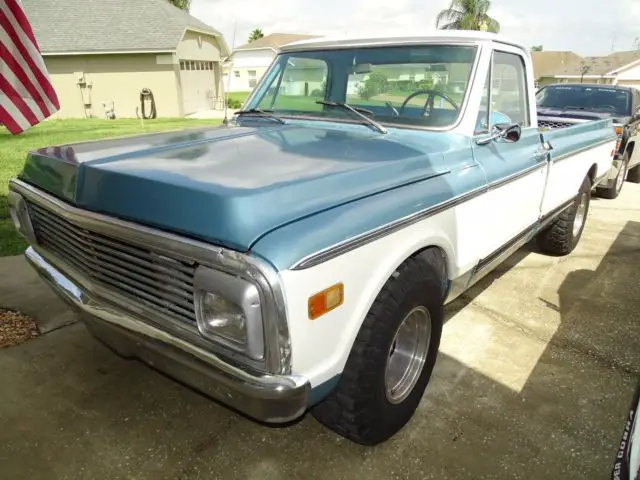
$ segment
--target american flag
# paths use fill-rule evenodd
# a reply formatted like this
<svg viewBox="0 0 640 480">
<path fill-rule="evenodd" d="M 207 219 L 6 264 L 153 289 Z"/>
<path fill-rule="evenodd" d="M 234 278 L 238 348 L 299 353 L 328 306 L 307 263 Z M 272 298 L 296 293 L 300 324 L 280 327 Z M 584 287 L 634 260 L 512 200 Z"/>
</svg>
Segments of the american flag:
<svg viewBox="0 0 640 480">
<path fill-rule="evenodd" d="M 0 0 L 0 125 L 5 125 L 12 134 L 18 134 L 39 123 L 60 109 L 59 102 L 51 81 L 32 29 L 19 0 Z"/>
</svg>

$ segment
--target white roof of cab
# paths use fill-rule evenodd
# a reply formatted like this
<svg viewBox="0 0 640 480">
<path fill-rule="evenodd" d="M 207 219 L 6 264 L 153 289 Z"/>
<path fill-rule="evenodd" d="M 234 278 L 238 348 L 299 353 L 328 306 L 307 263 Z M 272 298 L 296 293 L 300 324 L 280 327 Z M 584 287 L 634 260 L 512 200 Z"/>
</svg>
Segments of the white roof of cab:
<svg viewBox="0 0 640 480">
<path fill-rule="evenodd" d="M 466 43 L 495 42 L 514 46 L 528 52 L 526 47 L 504 36 L 488 32 L 460 30 L 440 30 L 432 33 L 418 36 L 387 36 L 365 37 L 322 37 L 294 42 L 281 47 L 281 52 L 299 51 L 313 49 L 327 49 L 357 47 L 382 46 L 433 43 L 445 42 L 449 43 L 462 42 Z"/>
</svg>

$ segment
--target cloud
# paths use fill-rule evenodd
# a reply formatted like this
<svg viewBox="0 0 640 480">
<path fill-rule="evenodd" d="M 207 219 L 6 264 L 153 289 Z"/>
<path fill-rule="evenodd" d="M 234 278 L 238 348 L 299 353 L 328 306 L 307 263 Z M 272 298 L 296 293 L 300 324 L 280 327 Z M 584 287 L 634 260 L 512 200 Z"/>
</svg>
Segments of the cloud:
<svg viewBox="0 0 640 480">
<path fill-rule="evenodd" d="M 271 32 L 329 35 L 412 35 L 434 31 L 436 14 L 448 5 L 451 0 L 369 0 L 365 2 L 353 0 L 324 0 L 320 2 L 307 0 L 192 0 L 191 14 L 222 32 L 230 46 L 233 42 L 234 24 L 236 32 L 235 46 L 246 43 L 250 30 L 260 28 L 267 34 Z M 603 55 L 609 53 L 612 47 L 616 50 L 631 50 L 635 37 L 640 37 L 640 5 L 637 0 L 541 0 L 534 3 L 523 0 L 493 0 L 490 14 L 500 22 L 504 34 L 526 45 L 544 45 L 546 50 L 572 50 L 582 55 Z"/>
</svg>

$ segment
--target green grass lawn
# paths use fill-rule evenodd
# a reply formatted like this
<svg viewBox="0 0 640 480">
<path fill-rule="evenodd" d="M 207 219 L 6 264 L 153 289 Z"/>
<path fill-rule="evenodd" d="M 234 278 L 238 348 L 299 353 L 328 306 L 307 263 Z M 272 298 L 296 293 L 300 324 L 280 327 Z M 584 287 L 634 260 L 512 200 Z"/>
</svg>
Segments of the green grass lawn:
<svg viewBox="0 0 640 480">
<path fill-rule="evenodd" d="M 242 103 L 247 99 L 251 92 L 229 92 L 228 96 L 230 100 L 236 100 Z"/>
<path fill-rule="evenodd" d="M 34 149 L 50 146 L 121 136 L 171 130 L 208 125 L 219 125 L 221 120 L 165 119 L 146 120 L 143 125 L 137 119 L 107 120 L 96 119 L 62 120 L 49 120 L 33 127 L 21 135 L 13 136 L 7 130 L 0 126 L 0 256 L 14 255 L 22 253 L 26 246 L 22 239 L 17 233 L 9 216 L 7 203 L 8 181 L 19 173 L 22 168 L 28 151 Z"/>
</svg>

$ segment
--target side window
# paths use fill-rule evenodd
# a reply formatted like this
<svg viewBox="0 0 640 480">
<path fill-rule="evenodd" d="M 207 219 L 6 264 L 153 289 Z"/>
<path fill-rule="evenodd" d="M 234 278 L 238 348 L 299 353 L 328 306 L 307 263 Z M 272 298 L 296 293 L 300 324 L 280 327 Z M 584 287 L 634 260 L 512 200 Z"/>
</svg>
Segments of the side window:
<svg viewBox="0 0 640 480">
<path fill-rule="evenodd" d="M 491 101 L 492 107 L 491 124 L 500 123 L 517 123 L 524 128 L 530 126 L 530 120 L 525 65 L 520 55 L 510 53 L 495 51 L 493 57 L 493 69 L 491 84 Z"/>
<path fill-rule="evenodd" d="M 283 70 L 273 83 L 268 93 L 261 101 L 259 107 L 266 109 L 312 111 L 321 111 L 323 107 L 315 102 L 324 100 L 328 74 L 328 66 L 324 60 L 300 57 L 289 57 Z"/>
</svg>

